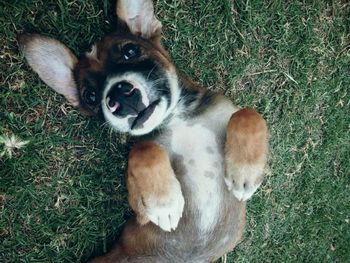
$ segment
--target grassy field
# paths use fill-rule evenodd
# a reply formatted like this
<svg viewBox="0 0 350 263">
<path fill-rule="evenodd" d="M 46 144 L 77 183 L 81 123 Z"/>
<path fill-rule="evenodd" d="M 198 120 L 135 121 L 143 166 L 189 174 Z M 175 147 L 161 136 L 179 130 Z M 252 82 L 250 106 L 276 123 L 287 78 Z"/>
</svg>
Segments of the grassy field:
<svg viewBox="0 0 350 263">
<path fill-rule="evenodd" d="M 158 15 L 164 26 L 164 42 L 178 67 L 194 79 L 214 90 L 226 94 L 237 105 L 254 107 L 264 115 L 270 127 L 270 145 L 269 170 L 264 184 L 248 204 L 246 231 L 242 242 L 228 257 L 227 262 L 350 262 L 350 48 L 350 6 L 346 0 L 304 1 L 219 0 L 215 1 L 157 0 L 155 4 Z M 95 40 L 113 30 L 113 12 L 110 1 L 37 0 L 7 1 L 0 0 L 0 108 L 0 262 L 79 262 L 87 260 L 90 256 L 103 253 L 117 237 L 125 220 L 131 212 L 128 208 L 124 178 L 126 156 L 130 148 L 131 138 L 115 133 L 95 120 L 84 118 L 60 96 L 48 89 L 29 68 L 19 53 L 15 39 L 16 32 L 37 32 L 60 39 L 79 55 Z"/>
</svg>

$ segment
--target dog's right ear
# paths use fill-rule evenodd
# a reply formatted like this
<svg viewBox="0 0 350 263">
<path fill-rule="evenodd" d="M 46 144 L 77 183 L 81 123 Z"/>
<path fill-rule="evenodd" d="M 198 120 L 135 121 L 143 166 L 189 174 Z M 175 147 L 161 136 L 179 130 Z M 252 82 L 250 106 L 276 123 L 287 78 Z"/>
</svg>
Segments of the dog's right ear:
<svg viewBox="0 0 350 263">
<path fill-rule="evenodd" d="M 18 36 L 18 40 L 20 48 L 23 52 L 29 64 L 32 68 L 46 84 L 60 94 L 64 95 L 69 102 L 74 106 L 79 106 L 79 96 L 76 84 L 73 75 L 73 70 L 77 60 L 73 53 L 64 45 L 58 41 L 53 39 L 35 34 L 23 34 Z"/>
</svg>

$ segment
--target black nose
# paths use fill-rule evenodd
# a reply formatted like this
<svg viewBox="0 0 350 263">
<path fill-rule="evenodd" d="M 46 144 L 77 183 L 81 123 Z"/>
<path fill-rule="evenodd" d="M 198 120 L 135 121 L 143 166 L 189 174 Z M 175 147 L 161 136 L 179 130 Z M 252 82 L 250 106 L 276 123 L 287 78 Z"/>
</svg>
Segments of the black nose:
<svg viewBox="0 0 350 263">
<path fill-rule="evenodd" d="M 136 115 L 145 107 L 142 103 L 140 91 L 136 88 L 130 83 L 125 81 L 117 83 L 113 85 L 107 95 L 106 100 L 107 105 L 110 111 L 114 114 L 123 117 L 129 115 Z"/>
</svg>

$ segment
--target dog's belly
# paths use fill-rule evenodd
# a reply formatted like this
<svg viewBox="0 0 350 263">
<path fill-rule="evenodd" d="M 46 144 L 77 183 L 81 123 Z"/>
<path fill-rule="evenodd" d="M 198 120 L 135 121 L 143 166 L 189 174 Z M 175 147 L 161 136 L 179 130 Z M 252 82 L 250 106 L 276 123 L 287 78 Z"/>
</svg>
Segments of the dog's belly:
<svg viewBox="0 0 350 263">
<path fill-rule="evenodd" d="M 232 249 L 234 244 L 239 236 L 238 230 L 241 224 L 241 218 L 244 213 L 244 205 L 238 202 L 228 190 L 224 182 L 224 156 L 225 132 L 226 124 L 218 122 L 214 124 L 215 128 L 199 121 L 192 121 L 190 122 L 182 121 L 178 122 L 167 139 L 169 143 L 165 146 L 171 160 L 177 178 L 180 182 L 185 201 L 184 214 L 175 233 L 176 238 L 170 240 L 177 240 L 176 243 L 169 243 L 177 249 L 184 258 L 191 258 L 192 262 L 205 262 L 216 259 L 223 254 Z"/>
<path fill-rule="evenodd" d="M 233 112 L 237 110 L 231 104 L 224 101 L 198 118 L 191 119 L 178 119 L 170 124 L 166 129 L 152 139 L 165 148 L 169 156 L 176 175 L 180 183 L 185 202 L 183 215 L 176 230 L 167 235 L 160 231 L 158 240 L 163 240 L 161 254 L 172 255 L 168 262 L 212 262 L 233 248 L 241 236 L 244 224 L 245 204 L 238 201 L 228 190 L 224 182 L 224 149 L 227 124 Z"/>
<path fill-rule="evenodd" d="M 185 208 L 186 212 L 191 214 L 192 217 L 196 217 L 197 222 L 196 226 L 201 233 L 205 233 L 211 231 L 218 219 L 220 206 L 223 196 L 223 180 L 223 145 L 220 145 L 214 132 L 200 123 L 191 124 L 184 122 L 177 124 L 176 131 L 172 134 L 170 142 L 170 156 L 176 175 L 182 186 L 183 193 L 186 201 Z"/>
</svg>

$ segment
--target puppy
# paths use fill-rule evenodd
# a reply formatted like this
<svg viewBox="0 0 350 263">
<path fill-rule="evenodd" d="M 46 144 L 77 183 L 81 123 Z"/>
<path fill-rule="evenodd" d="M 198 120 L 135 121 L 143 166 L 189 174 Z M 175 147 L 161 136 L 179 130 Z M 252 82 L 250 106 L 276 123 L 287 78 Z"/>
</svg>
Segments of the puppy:
<svg viewBox="0 0 350 263">
<path fill-rule="evenodd" d="M 107 122 L 117 131 L 139 136 L 140 142 L 135 145 L 129 155 L 127 176 L 128 200 L 136 215 L 128 220 L 118 243 L 108 254 L 92 260 L 94 262 L 213 262 L 234 248 L 241 237 L 245 222 L 245 201 L 252 196 L 262 181 L 267 152 L 267 126 L 261 116 L 252 109 L 238 109 L 226 98 L 201 87 L 180 74 L 172 63 L 168 54 L 160 44 L 161 24 L 155 17 L 151 0 L 122 0 L 117 3 L 118 28 L 116 32 L 103 38 L 92 46 L 91 50 L 78 60 L 68 48 L 56 40 L 38 35 L 21 35 L 18 41 L 29 64 L 45 83 L 59 93 L 65 96 L 69 102 L 89 115 L 102 114 Z"/>
</svg>

